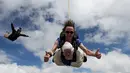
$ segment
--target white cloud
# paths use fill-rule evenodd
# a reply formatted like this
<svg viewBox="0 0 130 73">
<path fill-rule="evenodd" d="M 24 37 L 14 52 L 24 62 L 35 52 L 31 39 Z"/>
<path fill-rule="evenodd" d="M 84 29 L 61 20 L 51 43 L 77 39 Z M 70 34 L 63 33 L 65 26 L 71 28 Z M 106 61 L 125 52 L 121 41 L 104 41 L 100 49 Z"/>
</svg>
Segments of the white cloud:
<svg viewBox="0 0 130 73">
<path fill-rule="evenodd" d="M 81 68 L 89 69 L 93 72 L 91 73 L 99 73 L 97 72 L 104 73 L 128 73 L 130 72 L 129 67 L 130 69 L 130 57 L 127 55 L 122 53 L 120 49 L 120 51 L 116 50 L 112 50 L 114 51 L 108 52 L 107 54 L 103 54 L 102 52 L 102 57 L 101 59 L 97 59 L 93 57 L 88 56 L 88 60 L 87 62 L 83 64 Z M 38 68 L 35 66 L 22 66 L 18 65 L 15 63 L 11 64 L 0 64 L 0 72 L 3 73 L 9 73 L 11 71 L 13 73 L 53 73 L 51 72 L 56 73 L 63 73 L 67 72 L 72 73 L 76 73 L 74 72 L 78 73 L 78 70 L 77 72 L 73 70 L 75 68 L 64 66 L 57 66 L 57 65 L 53 63 L 54 64 L 50 63 L 51 64 L 47 63 L 42 64 L 42 68 Z M 82 69 L 79 71 L 83 72 L 85 71 L 81 71 L 84 69 Z M 90 73 L 92 72 L 87 71 Z"/>
<path fill-rule="evenodd" d="M 54 64 L 45 64 L 47 63 L 43 64 L 43 67 L 42 72 L 47 73 L 53 73 L 51 72 L 56 73 L 64 73 L 68 72 L 69 73 L 73 73 L 73 68 L 72 67 L 62 66 L 57 66 Z"/>
<path fill-rule="evenodd" d="M 41 70 L 33 66 L 20 66 L 14 63 L 15 64 L 0 64 L 0 72 L 3 73 L 11 73 L 9 72 L 14 73 L 42 73 L 39 71 Z"/>
<path fill-rule="evenodd" d="M 51 72 L 56 73 L 67 73 L 65 72 L 73 73 L 73 69 L 70 67 L 59 67 L 53 64 L 51 64 L 45 65 L 48 67 L 42 68 L 41 69 L 34 66 L 22 66 L 18 65 L 15 63 L 12 64 L 0 64 L 0 72 L 3 73 L 11 73 L 9 72 L 16 73 L 53 73 Z"/>
<path fill-rule="evenodd" d="M 16 10 L 17 9 L 21 6 L 22 6 L 23 3 L 24 5 L 24 1 L 22 0 L 1 0 L 1 9 L 0 7 L 1 11 L 0 16 L 1 16 L 0 20 L 5 19 L 3 18 L 8 18 L 8 17 L 12 11 Z"/>
<path fill-rule="evenodd" d="M 40 56 L 43 61 L 43 56 L 45 52 L 45 50 L 50 50 L 52 48 L 53 44 L 57 38 L 60 32 L 59 31 L 61 30 L 61 26 L 59 26 L 55 24 L 46 23 L 45 25 L 44 23 L 39 25 L 43 27 L 39 28 L 42 30 L 35 30 L 32 32 L 33 31 L 29 31 L 25 32 L 30 36 L 30 38 L 26 38 L 22 37 L 21 38 L 20 40 L 25 47 L 29 50 L 33 52 L 34 52 L 35 55 Z M 37 23 L 38 25 L 38 22 Z"/>
<path fill-rule="evenodd" d="M 93 72 L 94 73 L 100 72 L 105 73 L 129 73 L 130 72 L 129 67 L 130 69 L 130 64 L 129 60 L 130 62 L 130 57 L 127 55 L 120 52 L 122 51 L 115 50 L 113 51 L 107 53 L 109 54 L 103 54 L 102 52 L 102 58 L 101 59 L 97 59 L 92 57 L 88 57 L 88 62 L 84 64 L 83 65 L 82 67 L 86 68 L 90 68 Z"/>
<path fill-rule="evenodd" d="M 100 11 L 99 10 L 100 15 L 95 14 L 97 15 L 95 16 L 99 19 L 96 20 L 96 23 L 99 24 L 100 30 L 101 31 L 103 31 L 107 33 L 108 34 L 104 35 L 103 34 L 102 32 L 98 32 L 92 36 L 86 36 L 87 41 L 95 42 L 99 43 L 103 43 L 107 45 L 117 43 L 115 44 L 120 43 L 119 40 L 119 39 L 124 38 L 126 37 L 130 30 L 129 21 L 130 17 L 129 19 L 129 14 L 130 10 L 129 10 L 128 6 L 130 3 L 128 0 L 120 1 L 122 0 L 116 1 L 113 0 L 112 3 L 109 4 L 108 7 L 104 7 L 102 4 L 102 7 L 106 8 L 104 12 L 103 13 Z M 92 35 L 91 33 L 90 35 Z"/>
<path fill-rule="evenodd" d="M 4 51 L 0 50 L 0 64 L 6 64 L 11 63 L 12 60 L 10 59 L 9 58 Z"/>
<path fill-rule="evenodd" d="M 77 24 L 80 28 L 89 28 L 95 26 L 99 24 L 100 30 L 103 31 L 107 32 L 109 34 L 106 34 L 102 39 L 102 32 L 99 32 L 92 37 L 89 38 L 88 41 L 94 42 L 107 44 L 107 45 L 115 43 L 118 43 L 117 38 L 125 38 L 123 37 L 127 35 L 130 30 L 129 23 L 129 14 L 130 10 L 128 7 L 130 3 L 128 0 L 118 0 L 120 1 L 114 0 L 96 0 L 98 1 L 92 0 L 70 0 L 70 18 L 72 18 Z M 59 0 L 53 1 L 55 0 L 40 0 L 36 1 L 34 0 L 24 1 L 19 0 L 21 1 L 12 0 L 11 1 L 5 0 L 3 0 L 1 5 L 2 7 L 6 6 L 6 8 L 2 8 L 2 11 L 6 11 L 0 14 L 8 17 L 7 13 L 9 9 L 9 12 L 17 10 L 22 6 L 28 9 L 22 12 L 20 9 L 20 13 L 23 17 L 25 15 L 30 16 L 30 15 L 33 11 L 33 9 L 37 9 L 38 16 L 34 17 L 30 17 L 28 18 L 32 19 L 32 23 L 36 23 L 34 24 L 40 23 L 41 19 L 43 22 L 41 23 L 45 22 L 43 15 L 47 14 L 47 12 L 52 13 L 53 16 L 54 14 L 55 19 L 60 20 L 63 22 L 66 18 L 65 17 L 68 11 L 68 4 L 67 0 L 63 0 L 63 2 L 62 2 Z M 43 10 L 49 5 L 50 5 L 53 7 L 48 9 Z M 42 24 L 39 25 L 42 26 Z M 5 13 L 7 14 L 2 14 Z M 38 21 L 40 22 L 35 22 Z M 51 4 L 52 2 L 52 5 Z M 3 10 L 4 9 L 6 10 Z M 103 40 L 105 41 L 102 41 Z"/>
<path fill-rule="evenodd" d="M 125 32 L 119 31 L 121 32 L 110 30 L 111 31 L 106 31 L 104 36 L 104 31 L 102 34 L 102 31 L 98 31 L 98 29 L 95 34 L 91 33 L 90 34 L 86 34 L 83 36 L 87 38 L 83 39 L 88 42 L 91 42 L 102 43 L 106 45 L 114 44 L 118 44 L 121 43 L 121 39 L 123 38 L 127 38 L 125 37 L 127 36 Z"/>
<path fill-rule="evenodd" d="M 40 69 L 34 66 L 19 66 L 17 65 L 19 69 L 20 69 L 27 73 L 42 73 Z"/>
<path fill-rule="evenodd" d="M 24 4 L 24 1 L 20 0 L 18 2 L 17 0 L 2 0 L 3 3 L 3 7 L 5 7 L 5 10 L 11 11 L 14 10 L 20 7 L 23 4 Z M 4 8 L 3 9 L 4 9 Z"/>
<path fill-rule="evenodd" d="M 106 11 L 109 6 L 111 6 L 111 4 L 115 1 L 113 0 L 104 0 L 106 1 L 102 0 L 95 0 L 97 1 L 93 0 L 74 0 L 72 3 L 71 10 L 72 12 L 71 17 L 78 23 L 76 24 L 80 26 L 78 27 L 84 28 L 88 28 L 94 26 L 98 25 L 97 24 L 97 20 L 100 19 L 98 18 L 102 16 L 105 11 Z"/>
<path fill-rule="evenodd" d="M 53 9 L 48 9 L 44 10 L 44 8 L 46 8 L 49 4 L 49 2 L 56 2 L 53 0 L 40 0 L 36 1 L 34 0 L 30 0 L 26 2 L 27 1 L 16 1 L 16 4 L 15 1 L 16 0 L 13 0 L 11 3 L 11 4 L 14 4 L 10 7 L 6 6 L 8 7 L 5 9 L 10 11 L 11 14 L 11 12 L 16 10 L 20 11 L 18 17 L 22 19 L 25 16 L 29 16 L 30 21 L 31 20 L 32 24 L 31 24 L 29 24 L 30 28 L 34 25 L 31 25 L 33 24 L 39 27 L 41 28 L 38 30 L 33 30 L 29 31 L 31 30 L 24 31 L 22 32 L 27 34 L 31 37 L 29 38 L 28 38 L 20 37 L 19 39 L 21 38 L 21 40 L 20 40 L 25 47 L 30 51 L 34 52 L 34 54 L 41 57 L 41 59 L 43 59 L 43 55 L 45 50 L 52 48 L 54 42 L 57 38 L 59 34 L 62 29 L 61 27 L 63 26 L 56 24 L 57 22 L 52 23 L 46 22 L 45 23 L 45 18 L 43 16 L 49 12 L 55 15 L 57 14 L 53 13 L 54 12 L 58 10 Z M 5 6 L 10 4 L 10 3 L 10 2 L 6 0 L 6 1 L 2 0 L 3 4 L 2 6 Z M 30 17 L 30 16 L 34 11 L 32 10 L 36 9 L 36 13 L 38 13 L 38 15 L 36 16 Z M 28 9 L 23 10 L 19 8 L 22 6 L 26 8 Z M 55 16 L 57 21 L 58 20 L 59 20 L 58 16 Z M 19 43 L 19 41 L 17 42 L 16 40 L 16 43 Z M 3 34 L 3 32 L 0 33 Z M 3 15 L 5 14 L 0 14 Z M 14 17 L 13 19 L 15 19 Z M 22 4 L 19 4 L 20 3 Z M 50 12 L 51 11 L 53 12 Z M 63 17 L 62 18 L 63 20 Z"/>
</svg>

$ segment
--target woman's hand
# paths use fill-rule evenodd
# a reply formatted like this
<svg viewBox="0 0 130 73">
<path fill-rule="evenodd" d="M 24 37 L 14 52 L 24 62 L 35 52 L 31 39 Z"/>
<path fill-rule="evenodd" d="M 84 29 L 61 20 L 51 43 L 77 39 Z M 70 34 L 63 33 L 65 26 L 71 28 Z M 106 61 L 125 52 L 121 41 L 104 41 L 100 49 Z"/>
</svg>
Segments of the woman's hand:
<svg viewBox="0 0 130 73">
<path fill-rule="evenodd" d="M 101 58 L 101 53 L 99 53 L 99 49 L 100 51 L 99 47 L 95 53 L 95 57 L 99 59 Z"/>
<path fill-rule="evenodd" d="M 51 57 L 49 53 L 46 51 L 46 53 L 44 57 L 44 62 L 48 62 L 50 57 Z"/>
</svg>

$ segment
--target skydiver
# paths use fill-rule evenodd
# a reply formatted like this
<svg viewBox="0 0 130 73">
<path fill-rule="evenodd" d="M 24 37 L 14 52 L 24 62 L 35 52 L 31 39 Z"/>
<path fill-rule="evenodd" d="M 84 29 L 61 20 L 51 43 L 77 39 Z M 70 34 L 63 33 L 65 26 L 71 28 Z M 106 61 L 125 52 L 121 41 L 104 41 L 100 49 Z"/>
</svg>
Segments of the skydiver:
<svg viewBox="0 0 130 73">
<path fill-rule="evenodd" d="M 11 25 L 12 33 L 7 32 L 7 33 L 4 34 L 4 37 L 12 41 L 18 40 L 16 39 L 21 36 L 26 37 L 30 37 L 28 35 L 24 34 L 21 33 L 22 29 L 20 26 L 16 31 L 12 22 Z"/>
</svg>

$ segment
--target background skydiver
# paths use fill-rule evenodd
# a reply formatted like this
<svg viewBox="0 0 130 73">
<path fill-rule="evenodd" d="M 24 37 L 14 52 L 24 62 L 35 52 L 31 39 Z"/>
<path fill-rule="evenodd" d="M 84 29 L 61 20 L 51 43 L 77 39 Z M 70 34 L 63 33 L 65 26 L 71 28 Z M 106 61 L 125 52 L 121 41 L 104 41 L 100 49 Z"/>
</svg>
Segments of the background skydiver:
<svg viewBox="0 0 130 73">
<path fill-rule="evenodd" d="M 17 38 L 21 36 L 26 37 L 30 37 L 28 35 L 24 34 L 21 33 L 22 29 L 20 26 L 16 31 L 12 22 L 11 25 L 12 33 L 6 32 L 4 35 L 4 37 L 9 39 L 9 40 L 13 41 L 17 40 Z"/>
</svg>

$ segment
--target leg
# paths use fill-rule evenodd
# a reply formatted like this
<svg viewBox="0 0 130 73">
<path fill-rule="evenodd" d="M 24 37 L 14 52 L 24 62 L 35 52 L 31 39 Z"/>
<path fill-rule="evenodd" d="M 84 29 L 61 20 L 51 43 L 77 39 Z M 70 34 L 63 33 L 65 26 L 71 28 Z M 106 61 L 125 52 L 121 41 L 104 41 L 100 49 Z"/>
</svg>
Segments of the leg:
<svg viewBox="0 0 130 73">
<path fill-rule="evenodd" d="M 11 24 L 12 32 L 16 32 L 16 31 L 14 27 L 12 22 Z"/>
</svg>

